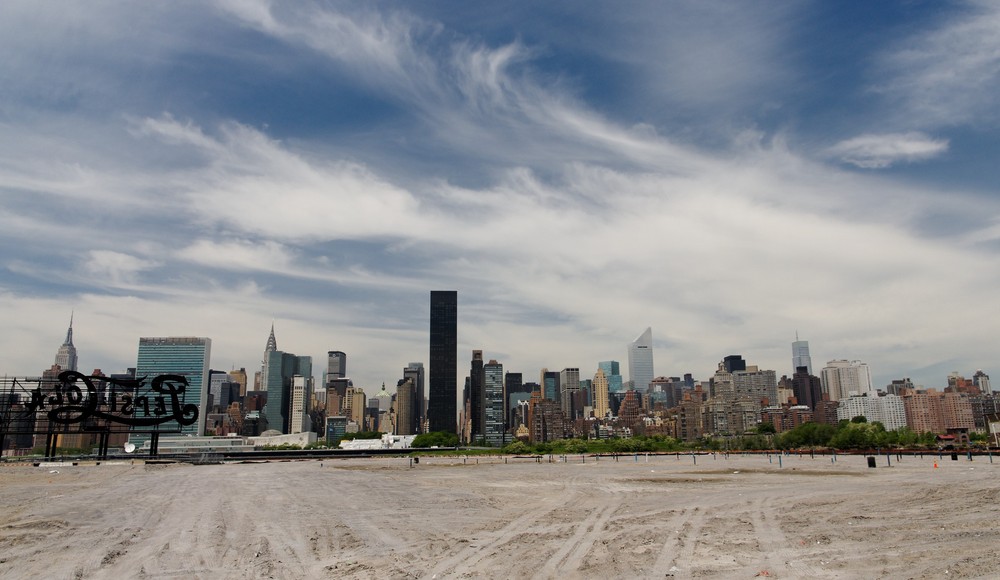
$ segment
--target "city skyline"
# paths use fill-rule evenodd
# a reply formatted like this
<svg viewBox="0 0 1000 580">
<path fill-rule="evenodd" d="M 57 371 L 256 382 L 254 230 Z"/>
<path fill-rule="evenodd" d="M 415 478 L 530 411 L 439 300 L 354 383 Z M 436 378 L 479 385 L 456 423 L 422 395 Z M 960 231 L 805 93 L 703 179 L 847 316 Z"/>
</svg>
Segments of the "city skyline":
<svg viewBox="0 0 1000 580">
<path fill-rule="evenodd" d="M 1000 198 L 995 160 L 1000 152 L 1000 7 L 985 2 L 756 5 L 634 2 L 625 7 L 580 3 L 279 4 L 261 1 L 147 5 L 108 1 L 52 8 L 38 3 L 0 4 L 0 147 L 0 373 L 35 376 L 50 366 L 71 314 L 80 367 L 115 372 L 133 366 L 136 341 L 143 336 L 212 337 L 214 368 L 256 368 L 272 320 L 283 349 L 322 363 L 331 349 L 346 352 L 355 383 L 373 391 L 411 361 L 427 361 L 426 291 L 446 287 L 459 291 L 458 366 L 474 348 L 530 378 L 536 369 L 578 368 L 589 379 L 597 361 L 627 360 L 623 347 L 641 328 L 654 327 L 657 375 L 708 377 L 721 357 L 737 352 L 760 367 L 791 375 L 788 346 L 797 329 L 810 344 L 814 373 L 828 360 L 865 360 L 877 387 L 904 376 L 931 388 L 949 374 L 997 367 L 996 331 L 982 322 L 1000 318 Z"/>
<path fill-rule="evenodd" d="M 335 365 L 339 369 L 346 368 L 347 353 L 340 351 L 326 351 L 329 359 L 327 370 L 319 371 L 323 374 L 318 379 L 312 371 L 311 356 L 298 356 L 277 350 L 277 340 L 273 322 L 266 342 L 263 358 L 256 367 L 242 367 L 226 369 L 211 367 L 214 372 L 247 371 L 252 382 L 254 373 L 259 371 L 261 383 L 268 382 L 269 355 L 276 352 L 280 356 L 306 360 L 307 376 L 315 379 L 317 385 L 323 385 L 323 377 L 330 376 L 329 372 Z M 832 359 L 824 363 L 821 369 L 809 374 L 818 378 L 829 370 L 843 367 L 862 368 L 863 372 L 860 376 L 850 379 L 852 384 L 863 388 L 852 387 L 840 388 L 840 378 L 835 380 L 838 400 L 853 390 L 870 393 L 881 390 L 900 379 L 912 379 L 908 376 L 895 377 L 882 384 L 873 378 L 868 362 L 858 360 Z M 620 362 L 616 360 L 594 362 L 592 374 L 586 367 L 565 368 L 560 372 L 549 372 L 545 366 L 540 369 L 539 385 L 545 389 L 544 375 L 551 375 L 557 378 L 556 398 L 562 400 L 562 391 L 566 391 L 565 382 L 560 378 L 570 370 L 577 379 L 587 380 L 596 378 L 598 372 L 606 370 L 612 373 L 620 367 Z M 385 382 L 409 377 L 414 379 L 414 397 L 419 401 L 421 396 L 422 372 L 425 364 L 421 362 L 408 362 L 401 370 L 398 376 L 384 377 L 375 384 L 354 384 L 354 388 L 363 388 L 368 396 L 379 392 L 379 384 L 384 390 Z M 452 320 L 460 321 L 456 306 L 458 302 L 457 291 L 431 291 L 431 310 L 444 315 L 445 333 Z M 912 382 L 916 388 L 944 388 L 955 376 L 965 376 L 976 383 L 979 376 L 989 378 L 981 366 L 973 370 L 959 369 L 951 371 L 938 382 L 927 384 Z M 456 414 L 461 407 L 461 389 L 456 388 L 463 377 L 470 377 L 477 374 L 469 372 L 467 360 L 463 360 L 461 354 L 456 352 L 455 396 Z M 808 340 L 800 340 L 797 332 L 794 340 L 789 344 L 792 354 L 792 366 L 803 362 L 800 357 L 808 358 Z M 74 362 L 77 355 L 75 346 L 72 342 L 73 324 L 72 319 L 66 333 L 66 339 L 56 352 L 55 364 L 59 365 L 61 360 L 66 358 L 67 344 L 71 347 Z M 695 381 L 708 381 L 712 374 L 706 371 L 703 376 L 696 370 L 656 373 L 654 378 L 681 377 L 690 373 Z M 634 353 L 636 344 L 645 346 L 651 338 L 651 327 L 647 327 L 639 337 L 626 345 L 626 359 Z M 733 359 L 745 369 L 747 362 L 739 353 L 720 356 L 716 366 L 725 364 Z M 762 370 L 774 371 L 775 378 L 785 375 L 791 380 L 796 373 L 796 368 L 789 371 L 779 368 L 768 369 L 762 365 L 754 364 Z M 484 349 L 473 349 L 471 353 L 474 369 L 477 360 L 481 367 L 484 362 Z M 652 349 L 648 349 L 643 356 L 652 359 Z M 520 375 L 524 373 L 523 368 L 512 372 Z M 146 338 L 139 338 L 140 349 Z M 445 335 L 443 344 L 449 344 L 449 339 Z M 435 341 L 431 340 L 431 351 L 435 348 Z M 503 361 L 492 360 L 499 365 L 503 366 Z M 195 337 L 173 337 L 184 340 Z M 41 376 L 39 373 L 19 376 Z M 354 382 L 354 378 L 348 374 L 346 378 Z M 477 391 L 473 378 L 473 394 Z M 103 372 L 107 373 L 108 369 L 97 369 Z M 126 367 L 113 372 L 125 371 Z M 455 331 L 461 326 L 456 323 Z M 617 374 L 619 382 L 623 378 Z M 433 331 L 428 333 L 429 338 Z"/>
</svg>

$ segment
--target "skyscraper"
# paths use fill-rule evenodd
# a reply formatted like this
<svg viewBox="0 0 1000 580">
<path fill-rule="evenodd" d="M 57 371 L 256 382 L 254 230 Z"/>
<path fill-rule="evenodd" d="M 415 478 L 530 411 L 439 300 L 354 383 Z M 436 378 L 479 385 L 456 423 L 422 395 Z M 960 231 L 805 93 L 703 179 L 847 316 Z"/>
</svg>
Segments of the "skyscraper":
<svg viewBox="0 0 1000 580">
<path fill-rule="evenodd" d="M 77 351 L 74 345 L 72 336 L 73 332 L 72 326 L 73 322 L 73 316 L 71 313 L 71 318 L 64 343 L 60 347 L 57 352 L 55 359 L 55 364 L 59 365 L 63 371 L 69 370 L 73 371 L 77 371 Z"/>
<path fill-rule="evenodd" d="M 762 405 L 765 400 L 767 405 L 774 405 L 778 404 L 776 371 L 772 370 L 759 370 L 757 366 L 753 366 L 747 369 L 732 372 L 733 390 L 737 399 L 749 400 Z"/>
<path fill-rule="evenodd" d="M 622 377 L 620 371 L 620 362 L 612 360 L 610 361 L 603 361 L 598 363 L 599 368 L 603 370 L 608 384 L 608 391 L 611 393 L 623 392 L 624 388 Z"/>
<path fill-rule="evenodd" d="M 297 356 L 293 354 L 275 350 L 265 352 L 265 363 L 266 375 L 262 376 L 262 389 L 267 391 L 267 401 L 264 408 L 264 414 L 267 420 L 269 430 L 277 430 L 284 434 L 291 433 L 293 417 L 292 412 L 293 377 L 297 375 L 307 378 L 311 387 L 312 377 L 312 356 Z"/>
<path fill-rule="evenodd" d="M 542 395 L 545 400 L 549 400 L 559 402 L 560 384 L 560 374 L 557 372 L 550 372 L 547 368 L 543 368 L 540 373 L 540 378 L 542 389 Z"/>
<path fill-rule="evenodd" d="M 207 410 L 207 402 L 209 386 L 209 378 L 211 339 L 195 337 L 142 337 L 139 342 L 136 372 L 136 377 L 152 381 L 155 377 L 166 374 L 182 375 L 188 383 L 182 396 L 182 404 L 197 404 L 199 411 L 198 421 L 191 425 L 180 427 L 181 434 L 203 436 L 204 432 L 204 415 Z M 176 422 L 172 421 L 161 426 L 160 430 L 176 430 L 178 426 Z"/>
<path fill-rule="evenodd" d="M 427 414 L 431 432 L 440 431 L 456 433 L 457 393 L 457 291 L 431 291 L 430 298 L 429 400 Z"/>
<path fill-rule="evenodd" d="M 806 367 L 806 371 L 810 376 L 812 373 L 811 360 L 808 341 L 803 341 L 798 339 L 798 335 L 796 333 L 796 341 L 792 343 L 792 368 L 796 370 L 800 367 Z"/>
<path fill-rule="evenodd" d="M 411 380 L 414 386 L 413 407 L 413 433 L 422 433 L 426 416 L 426 403 L 425 384 L 424 367 L 422 362 L 410 362 L 403 371 L 403 378 Z"/>
<path fill-rule="evenodd" d="M 268 367 L 268 353 L 277 351 L 276 340 L 273 321 L 272 323 L 269 336 L 266 343 L 265 352 L 261 365 L 259 390 L 266 392 L 267 388 L 267 378 L 270 373 Z"/>
<path fill-rule="evenodd" d="M 289 421 L 289 433 L 293 434 L 307 432 L 312 430 L 311 419 L 309 413 L 310 410 L 309 403 L 313 387 L 313 378 L 311 374 L 307 376 L 297 374 L 292 377 L 291 386 Z M 299 357 L 302 358 L 311 358 L 309 357 Z"/>
<path fill-rule="evenodd" d="M 484 404 L 484 363 L 482 350 L 473 350 L 469 377 L 469 390 L 470 410 L 471 432 L 474 441 L 484 436 L 485 405 Z"/>
<path fill-rule="evenodd" d="M 486 441 L 487 445 L 500 447 L 506 443 L 505 401 L 504 388 L 503 366 L 495 360 L 491 360 L 483 366 L 483 436 Z"/>
<path fill-rule="evenodd" d="M 808 406 L 811 410 L 815 410 L 816 404 L 822 400 L 822 384 L 819 378 L 810 374 L 805 366 L 797 367 L 792 379 L 793 392 L 798 404 Z"/>
<path fill-rule="evenodd" d="M 746 362 L 741 355 L 734 355 L 736 354 L 724 357 L 723 362 L 723 366 L 726 371 L 732 373 L 738 371 L 743 371 L 747 370 Z"/>
<path fill-rule="evenodd" d="M 868 393 L 874 393 L 870 369 L 867 363 L 858 360 L 850 361 L 843 359 L 828 361 L 827 366 L 822 369 L 820 376 L 824 393 L 828 394 L 831 401 L 840 401 L 852 395 L 860 395 Z"/>
<path fill-rule="evenodd" d="M 406 377 L 398 381 L 396 389 L 395 406 L 395 434 L 400 435 L 411 435 L 415 434 L 415 426 L 416 422 L 415 411 L 416 408 L 414 380 L 410 377 Z"/>
<path fill-rule="evenodd" d="M 302 391 L 308 402 L 308 393 L 313 388 L 312 356 L 298 356 L 278 350 L 273 323 L 265 349 L 262 367 L 260 389 L 267 392 L 267 400 L 262 413 L 268 422 L 267 430 L 276 430 L 284 434 L 292 433 L 293 422 L 297 422 L 299 410 L 293 413 L 293 378 L 297 375 L 303 377 Z"/>
<path fill-rule="evenodd" d="M 347 377 L 346 370 L 346 354 L 341 351 L 328 351 L 328 360 L 326 381 L 335 378 L 343 378 Z"/>
<path fill-rule="evenodd" d="M 576 409 L 573 404 L 573 398 L 580 388 L 580 377 L 579 368 L 564 368 L 559 374 L 559 383 L 561 408 L 565 418 L 571 419 L 575 419 L 577 412 L 582 412 L 582 409 Z"/>
<path fill-rule="evenodd" d="M 654 372 L 651 327 L 647 327 L 634 341 L 628 344 L 628 359 L 630 378 L 635 389 L 645 392 L 655 376 Z"/>
<path fill-rule="evenodd" d="M 609 383 L 605 374 L 605 370 L 599 366 L 592 383 L 594 398 L 594 415 L 597 419 L 606 417 L 609 411 Z"/>
</svg>

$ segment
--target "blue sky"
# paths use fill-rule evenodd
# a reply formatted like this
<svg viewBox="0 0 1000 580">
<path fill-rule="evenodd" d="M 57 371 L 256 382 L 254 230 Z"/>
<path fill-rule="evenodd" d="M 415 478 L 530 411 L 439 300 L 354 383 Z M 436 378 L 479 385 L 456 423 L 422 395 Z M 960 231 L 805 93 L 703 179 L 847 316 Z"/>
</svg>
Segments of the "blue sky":
<svg viewBox="0 0 1000 580">
<path fill-rule="evenodd" d="M 72 310 L 82 369 L 115 372 L 133 365 L 139 336 L 195 335 L 212 337 L 214 368 L 257 367 L 273 319 L 280 348 L 323 361 L 327 350 L 347 351 L 349 375 L 371 391 L 397 380 L 408 361 L 426 361 L 429 290 L 459 290 L 459 362 L 463 374 L 473 348 L 532 379 L 541 368 L 580 367 L 584 377 L 603 359 L 626 360 L 625 344 L 652 325 L 656 375 L 708 377 L 725 354 L 740 353 L 751 363 L 788 374 L 795 331 L 811 344 L 815 368 L 836 357 L 867 361 L 880 385 L 905 375 L 926 386 L 943 386 L 947 372 L 996 368 L 1000 273 L 1000 106 L 1000 8 L 991 2 L 721 3 L 701 2 L 287 3 L 221 1 L 204 3 L 0 3 L 0 317 L 0 373 L 31 376 L 50 366 Z"/>
</svg>

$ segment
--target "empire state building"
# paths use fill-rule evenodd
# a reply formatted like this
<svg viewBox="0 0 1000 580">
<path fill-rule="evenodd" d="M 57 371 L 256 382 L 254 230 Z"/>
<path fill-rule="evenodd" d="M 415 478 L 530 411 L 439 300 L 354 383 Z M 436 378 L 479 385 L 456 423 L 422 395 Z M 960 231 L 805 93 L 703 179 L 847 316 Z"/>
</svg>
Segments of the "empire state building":
<svg viewBox="0 0 1000 580">
<path fill-rule="evenodd" d="M 65 341 L 60 347 L 55 358 L 55 364 L 59 366 L 63 371 L 68 370 L 77 371 L 77 351 L 73 343 L 72 337 L 73 331 L 72 327 L 73 321 L 73 317 L 71 313 L 71 318 Z"/>
</svg>

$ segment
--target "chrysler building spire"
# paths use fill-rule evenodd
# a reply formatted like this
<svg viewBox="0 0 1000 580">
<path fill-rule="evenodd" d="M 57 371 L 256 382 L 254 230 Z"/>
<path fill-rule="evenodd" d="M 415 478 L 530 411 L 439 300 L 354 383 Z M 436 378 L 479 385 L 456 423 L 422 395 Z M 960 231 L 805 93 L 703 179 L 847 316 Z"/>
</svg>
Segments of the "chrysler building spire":
<svg viewBox="0 0 1000 580">
<path fill-rule="evenodd" d="M 268 338 L 266 347 L 265 352 L 270 352 L 277 351 L 276 340 L 274 332 L 274 325 L 272 321 L 272 324 L 270 334 Z"/>
</svg>

